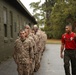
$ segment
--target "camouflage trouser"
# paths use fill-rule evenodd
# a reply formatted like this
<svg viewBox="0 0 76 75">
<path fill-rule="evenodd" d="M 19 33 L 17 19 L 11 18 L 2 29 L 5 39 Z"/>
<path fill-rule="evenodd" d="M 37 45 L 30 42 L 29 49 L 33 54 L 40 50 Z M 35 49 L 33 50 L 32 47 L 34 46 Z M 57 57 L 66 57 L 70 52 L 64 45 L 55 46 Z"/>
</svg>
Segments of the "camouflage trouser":
<svg viewBox="0 0 76 75">
<path fill-rule="evenodd" d="M 30 65 L 30 69 L 31 67 L 30 71 L 31 75 L 35 74 L 34 73 L 35 65 L 35 60 L 32 60 L 32 63 Z"/>
<path fill-rule="evenodd" d="M 36 54 L 35 59 L 35 67 L 34 71 L 37 72 L 40 67 L 40 59 L 39 54 Z"/>
<path fill-rule="evenodd" d="M 30 75 L 30 65 L 28 64 L 22 65 L 24 64 L 18 64 L 17 71 L 18 71 L 18 75 Z"/>
<path fill-rule="evenodd" d="M 70 61 L 71 63 L 72 75 L 76 75 L 76 50 L 65 50 L 64 53 L 64 63 L 65 75 L 70 75 Z"/>
</svg>

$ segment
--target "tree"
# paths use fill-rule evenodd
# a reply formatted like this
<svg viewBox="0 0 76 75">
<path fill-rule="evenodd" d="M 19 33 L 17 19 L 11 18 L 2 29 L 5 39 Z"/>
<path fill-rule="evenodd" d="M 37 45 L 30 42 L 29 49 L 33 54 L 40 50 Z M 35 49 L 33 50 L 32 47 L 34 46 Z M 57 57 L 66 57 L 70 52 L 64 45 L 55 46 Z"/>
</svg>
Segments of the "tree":
<svg viewBox="0 0 76 75">
<path fill-rule="evenodd" d="M 46 0 L 45 4 L 43 5 L 46 5 L 45 11 L 46 13 L 46 25 L 50 25 L 49 26 L 51 25 L 51 21 L 49 20 L 50 18 L 50 14 L 52 10 L 53 5 L 54 7 L 55 1 L 56 0 Z"/>
<path fill-rule="evenodd" d="M 53 38 L 60 38 L 62 34 L 63 32 L 64 34 L 64 30 L 66 29 L 64 29 L 66 24 L 72 23 L 71 24 L 73 25 L 76 20 L 76 16 L 75 18 L 76 14 L 75 15 L 76 11 L 76 1 L 74 0 L 70 1 L 72 0 L 64 1 L 66 0 L 60 0 L 62 1 L 59 0 L 54 6 L 52 9 L 52 11 L 50 15 L 51 15 L 50 18 L 50 20 L 52 24 L 52 32 Z"/>
<path fill-rule="evenodd" d="M 40 5 L 41 1 L 37 2 L 34 2 L 30 3 L 30 7 L 33 8 L 33 15 L 36 19 L 38 23 L 38 25 L 40 25 L 44 24 L 45 20 L 45 13 L 42 8 L 42 5 Z"/>
<path fill-rule="evenodd" d="M 76 0 L 45 0 L 45 4 L 44 2 L 41 6 L 39 1 L 36 5 L 36 2 L 35 5 L 33 4 L 34 13 L 36 13 L 34 15 L 37 19 L 39 23 L 40 24 L 45 23 L 45 27 L 44 30 L 46 30 L 46 34 L 48 31 L 50 36 L 51 34 L 53 38 L 61 38 L 61 35 L 65 32 L 65 28 L 64 30 L 66 24 L 70 24 L 70 22 L 73 26 L 73 30 L 75 30 L 76 32 L 75 28 L 76 30 Z M 40 10 L 40 13 L 36 11 Z M 46 13 L 46 17 L 45 15 Z M 41 19 L 40 17 L 41 15 Z"/>
</svg>

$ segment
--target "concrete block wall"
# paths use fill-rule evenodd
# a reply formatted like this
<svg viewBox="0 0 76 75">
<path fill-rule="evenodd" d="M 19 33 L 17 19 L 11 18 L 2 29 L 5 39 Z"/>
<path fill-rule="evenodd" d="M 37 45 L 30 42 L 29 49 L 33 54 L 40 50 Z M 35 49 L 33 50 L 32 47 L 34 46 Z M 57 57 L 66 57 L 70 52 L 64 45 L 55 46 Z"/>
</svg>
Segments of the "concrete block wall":
<svg viewBox="0 0 76 75">
<path fill-rule="evenodd" d="M 0 62 L 10 57 L 11 56 L 12 56 L 14 49 L 14 42 L 18 35 L 19 30 L 25 26 L 27 22 L 28 25 L 30 23 L 32 25 L 35 23 L 32 23 L 30 19 L 25 16 L 15 8 L 9 4 L 4 1 L 5 0 L 0 0 Z M 4 6 L 7 10 L 7 37 L 4 36 L 4 23 L 3 10 Z M 11 25 L 10 20 L 10 12 L 12 12 L 13 18 L 12 17 L 13 23 L 12 22 L 13 30 L 13 37 L 11 37 L 11 36 L 10 32 L 11 34 L 10 27 L 10 23 Z"/>
</svg>

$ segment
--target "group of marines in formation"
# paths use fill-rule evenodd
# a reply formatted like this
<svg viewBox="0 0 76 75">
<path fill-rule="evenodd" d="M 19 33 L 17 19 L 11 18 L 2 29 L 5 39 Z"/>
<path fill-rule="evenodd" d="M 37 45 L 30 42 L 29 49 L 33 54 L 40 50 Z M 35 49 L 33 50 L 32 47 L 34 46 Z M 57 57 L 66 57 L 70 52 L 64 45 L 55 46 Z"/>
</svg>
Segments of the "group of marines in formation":
<svg viewBox="0 0 76 75">
<path fill-rule="evenodd" d="M 14 59 L 16 64 L 17 64 L 17 67 L 18 75 L 34 75 L 34 72 L 37 72 L 40 67 L 40 63 L 42 58 L 43 53 L 45 50 L 45 46 L 47 38 L 47 36 L 44 31 L 42 31 L 36 26 L 38 25 L 34 25 L 32 29 L 31 29 L 29 25 L 26 25 L 24 29 L 19 31 L 19 35 L 15 42 L 14 48 L 15 46 L 15 48 L 13 56 Z"/>
</svg>

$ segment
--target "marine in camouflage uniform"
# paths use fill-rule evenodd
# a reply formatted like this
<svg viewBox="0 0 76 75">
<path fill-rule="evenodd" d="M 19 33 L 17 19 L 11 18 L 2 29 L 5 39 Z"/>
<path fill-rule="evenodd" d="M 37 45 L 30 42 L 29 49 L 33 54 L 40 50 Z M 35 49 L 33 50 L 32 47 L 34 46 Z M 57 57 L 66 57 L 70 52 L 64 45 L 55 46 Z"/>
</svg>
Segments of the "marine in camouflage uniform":
<svg viewBox="0 0 76 75">
<path fill-rule="evenodd" d="M 38 38 L 37 47 L 37 52 L 38 50 L 37 54 L 36 59 L 35 71 L 39 71 L 37 70 L 39 69 L 42 56 L 45 49 L 46 39 L 47 41 L 47 36 L 44 32 L 39 29 L 38 29 L 37 25 L 34 25 L 33 31 L 34 29 L 35 33 L 35 34 Z"/>
<path fill-rule="evenodd" d="M 45 47 L 47 39 L 47 36 L 45 32 L 43 32 L 44 36 L 43 35 L 44 39 L 44 42 L 43 40 L 44 46 L 43 52 L 44 52 L 46 47 Z"/>
<path fill-rule="evenodd" d="M 35 72 L 37 72 L 40 67 L 40 63 L 41 59 L 40 61 L 41 57 L 41 46 L 42 48 L 41 43 L 41 35 L 39 31 L 38 27 L 33 26 L 35 27 L 33 28 L 35 32 L 35 34 L 38 38 L 37 47 L 37 52 L 35 65 Z"/>
<path fill-rule="evenodd" d="M 35 73 L 34 72 L 35 64 L 35 57 L 37 49 L 36 48 L 36 43 L 34 39 L 36 38 L 34 36 L 32 32 L 31 34 L 31 30 L 29 26 L 25 26 L 27 27 L 25 29 L 28 34 L 28 39 L 31 41 L 34 54 L 34 59 L 32 59 L 31 70 L 31 74 Z"/>
<path fill-rule="evenodd" d="M 40 30 L 41 35 L 42 39 L 41 38 L 42 43 L 41 41 L 42 47 L 41 52 L 43 56 L 43 54 L 44 50 L 45 52 L 45 48 L 47 37 L 47 35 L 45 34 L 46 33 Z"/>
<path fill-rule="evenodd" d="M 26 36 L 25 31 L 20 31 L 20 38 L 18 38 L 15 42 L 15 48 L 14 55 L 13 56 L 15 61 L 17 65 L 18 74 L 21 75 L 30 75 L 30 65 L 32 61 L 30 61 L 34 58 L 33 54 L 34 55 L 31 42 L 27 37 L 25 39 L 24 36 Z"/>
</svg>

